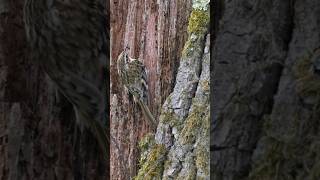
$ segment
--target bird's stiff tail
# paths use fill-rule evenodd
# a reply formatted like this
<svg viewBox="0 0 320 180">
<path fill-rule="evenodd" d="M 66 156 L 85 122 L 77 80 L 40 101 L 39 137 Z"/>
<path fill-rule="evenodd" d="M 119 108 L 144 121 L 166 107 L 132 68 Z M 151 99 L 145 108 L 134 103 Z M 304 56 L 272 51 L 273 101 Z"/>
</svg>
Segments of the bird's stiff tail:
<svg viewBox="0 0 320 180">
<path fill-rule="evenodd" d="M 147 106 L 140 100 L 138 100 L 138 103 L 142 110 L 144 114 L 147 118 L 151 124 L 153 129 L 156 129 L 157 125 L 156 121 L 154 117 Z"/>
</svg>

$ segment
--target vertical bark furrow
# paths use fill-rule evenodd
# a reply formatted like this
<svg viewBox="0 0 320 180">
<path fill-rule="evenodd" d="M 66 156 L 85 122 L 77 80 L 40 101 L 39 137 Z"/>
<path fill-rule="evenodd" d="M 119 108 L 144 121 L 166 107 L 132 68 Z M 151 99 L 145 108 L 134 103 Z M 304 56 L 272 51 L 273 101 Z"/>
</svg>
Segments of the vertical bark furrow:
<svg viewBox="0 0 320 180">
<path fill-rule="evenodd" d="M 319 21 L 320 4 L 319 1 L 313 0 L 304 1 L 300 0 L 295 0 L 293 5 L 294 13 L 292 17 L 294 24 L 291 25 L 291 41 L 288 41 L 288 52 L 284 63 L 285 67 L 279 83 L 278 91 L 274 98 L 275 99 L 273 109 L 271 115 L 266 119 L 264 131 L 264 135 L 259 141 L 253 157 L 253 170 L 251 174 L 252 179 L 272 179 L 276 177 L 280 179 L 295 179 L 299 180 L 306 179 L 320 179 L 319 168 L 319 160 L 320 154 L 318 142 L 319 142 L 319 122 L 320 116 L 319 105 L 320 79 L 315 70 L 319 55 L 320 40 L 319 31 L 320 26 Z"/>
<path fill-rule="evenodd" d="M 172 90 L 174 78 L 180 54 L 176 52 L 181 51 L 187 36 L 187 21 L 191 8 L 191 0 L 176 0 L 172 1 L 164 0 L 155 0 L 149 1 L 143 0 L 122 2 L 114 0 L 111 3 L 112 18 L 111 27 L 112 46 L 111 79 L 111 127 L 111 133 L 116 139 L 119 145 L 120 152 L 113 146 L 111 150 L 111 170 L 113 179 L 129 179 L 136 175 L 138 168 L 138 161 L 139 153 L 137 145 L 139 140 L 148 133 L 150 129 L 146 120 L 138 106 L 131 101 L 120 83 L 117 74 L 117 70 L 115 66 L 117 57 L 127 44 L 130 48 L 129 55 L 133 58 L 140 58 L 146 66 L 148 75 L 147 79 L 149 88 L 149 109 L 157 120 L 160 112 L 160 108 L 164 100 Z M 119 163 L 119 156 L 121 153 L 124 157 L 127 169 L 123 169 Z"/>
<path fill-rule="evenodd" d="M 278 1 L 247 1 L 239 0 L 237 1 L 224 1 L 223 15 L 220 21 L 218 30 L 214 44 L 213 50 L 212 95 L 212 107 L 211 142 L 212 150 L 211 155 L 212 161 L 211 176 L 215 179 L 245 179 L 249 174 L 251 166 L 251 157 L 261 134 L 265 117 L 271 113 L 273 105 L 273 98 L 277 91 L 280 78 L 287 53 L 291 24 L 290 2 Z"/>
</svg>

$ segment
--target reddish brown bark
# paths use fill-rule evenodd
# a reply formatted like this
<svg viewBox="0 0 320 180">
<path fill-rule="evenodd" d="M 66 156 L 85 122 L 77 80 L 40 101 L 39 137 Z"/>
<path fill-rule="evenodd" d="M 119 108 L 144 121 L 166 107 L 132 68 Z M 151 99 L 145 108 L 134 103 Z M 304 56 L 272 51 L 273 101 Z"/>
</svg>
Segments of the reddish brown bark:
<svg viewBox="0 0 320 180">
<path fill-rule="evenodd" d="M 159 1 L 155 0 L 133 0 L 127 1 L 111 0 L 111 50 L 112 48 L 111 75 L 111 135 L 114 136 L 118 144 L 118 149 L 113 145 L 111 149 L 111 179 L 130 179 L 137 173 L 139 153 L 137 146 L 139 140 L 147 133 L 151 131 L 139 108 L 130 101 L 121 84 L 117 75 L 116 63 L 117 57 L 126 46 L 130 47 L 129 55 L 134 58 L 140 58 L 144 63 L 148 71 L 149 101 L 149 107 L 156 119 L 158 115 L 162 103 L 172 90 L 175 78 L 174 75 L 179 63 L 178 60 L 185 41 L 187 37 L 186 29 L 191 6 L 190 0 Z M 121 158 L 125 163 L 120 163 Z"/>
</svg>

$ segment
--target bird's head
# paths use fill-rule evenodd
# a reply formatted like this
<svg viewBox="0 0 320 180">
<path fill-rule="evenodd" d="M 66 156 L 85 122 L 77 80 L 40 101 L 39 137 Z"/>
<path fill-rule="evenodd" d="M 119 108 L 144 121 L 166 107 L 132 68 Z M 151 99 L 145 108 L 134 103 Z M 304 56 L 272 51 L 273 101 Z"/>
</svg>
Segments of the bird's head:
<svg viewBox="0 0 320 180">
<path fill-rule="evenodd" d="M 127 63 L 128 61 L 128 55 L 126 51 L 122 51 L 124 52 L 120 52 L 122 53 L 118 56 L 117 63 L 118 66 L 121 66 Z"/>
</svg>

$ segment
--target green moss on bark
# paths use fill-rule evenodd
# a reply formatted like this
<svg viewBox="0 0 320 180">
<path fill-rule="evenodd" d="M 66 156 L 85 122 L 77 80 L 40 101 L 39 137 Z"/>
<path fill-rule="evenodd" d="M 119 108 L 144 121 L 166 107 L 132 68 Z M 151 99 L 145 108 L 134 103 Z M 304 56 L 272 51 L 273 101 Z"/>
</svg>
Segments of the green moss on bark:
<svg viewBox="0 0 320 180">
<path fill-rule="evenodd" d="M 207 31 L 209 23 L 210 18 L 208 10 L 194 9 L 193 10 L 191 13 L 189 20 L 188 29 L 188 33 L 190 34 L 194 33 L 195 34 L 205 33 Z"/>
<path fill-rule="evenodd" d="M 163 166 L 165 158 L 167 151 L 164 145 L 160 144 L 156 144 L 158 145 L 154 145 L 150 152 L 147 156 L 146 161 L 142 164 L 137 176 L 133 179 L 138 180 L 146 180 L 161 179 L 163 170 Z"/>
<path fill-rule="evenodd" d="M 209 10 L 194 8 L 191 13 L 190 17 L 189 18 L 188 31 L 189 37 L 186 43 L 182 52 L 182 56 L 185 57 L 190 55 L 196 50 L 200 50 L 201 47 L 197 44 L 199 38 L 204 38 L 204 36 L 208 30 L 209 23 L 210 21 Z"/>
<path fill-rule="evenodd" d="M 209 153 L 206 147 L 199 147 L 196 151 L 196 166 L 197 168 L 202 170 L 206 175 L 209 175 Z"/>
<path fill-rule="evenodd" d="M 139 161 L 139 165 L 142 166 L 143 166 L 143 165 L 147 160 L 148 154 L 152 148 L 155 144 L 154 135 L 150 133 L 146 135 L 139 141 L 139 142 L 138 146 L 141 153 Z"/>
<path fill-rule="evenodd" d="M 199 130 L 202 126 L 202 125 L 205 121 L 204 119 L 205 113 L 204 109 L 206 109 L 206 107 L 199 105 L 197 106 L 195 106 L 193 110 L 190 114 L 186 120 L 186 122 L 184 128 L 182 129 L 181 136 L 182 144 L 190 144 L 194 142 Z M 206 129 L 204 129 L 202 130 L 206 131 Z"/>
</svg>

